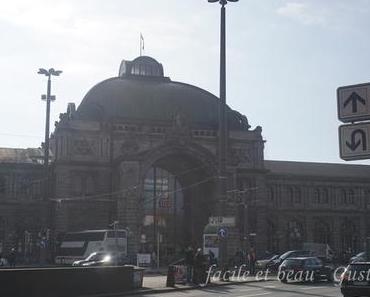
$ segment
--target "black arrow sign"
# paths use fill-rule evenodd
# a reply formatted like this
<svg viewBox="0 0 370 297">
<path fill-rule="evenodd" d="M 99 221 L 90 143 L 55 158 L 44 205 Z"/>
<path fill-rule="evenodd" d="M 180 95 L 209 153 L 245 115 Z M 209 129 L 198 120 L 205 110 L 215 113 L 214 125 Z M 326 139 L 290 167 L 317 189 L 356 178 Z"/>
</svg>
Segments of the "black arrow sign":
<svg viewBox="0 0 370 297">
<path fill-rule="evenodd" d="M 362 141 L 362 150 L 365 151 L 366 151 L 367 147 L 366 140 L 366 135 L 364 131 L 360 129 L 355 129 L 351 134 L 351 142 L 346 141 L 346 144 L 349 149 L 353 151 L 355 151 L 361 143 Z M 356 134 L 360 134 L 361 138 L 360 140 L 356 141 Z"/>
<path fill-rule="evenodd" d="M 365 105 L 366 103 L 365 99 L 363 98 L 355 92 L 352 92 L 350 96 L 348 98 L 344 103 L 344 107 L 346 107 L 350 102 L 352 105 L 352 112 L 355 113 L 357 112 L 357 102 L 361 103 L 361 104 Z"/>
</svg>

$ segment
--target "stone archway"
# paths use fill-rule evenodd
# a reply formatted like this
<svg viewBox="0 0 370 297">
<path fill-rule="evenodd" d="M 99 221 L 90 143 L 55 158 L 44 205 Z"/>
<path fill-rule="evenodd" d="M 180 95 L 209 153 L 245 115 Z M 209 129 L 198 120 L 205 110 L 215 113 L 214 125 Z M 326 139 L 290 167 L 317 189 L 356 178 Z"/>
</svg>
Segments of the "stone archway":
<svg viewBox="0 0 370 297">
<path fill-rule="evenodd" d="M 130 228 L 131 239 L 129 243 L 129 253 L 136 253 L 140 251 L 147 252 L 156 252 L 159 243 L 161 256 L 161 263 L 173 261 L 178 253 L 188 245 L 201 247 L 203 230 L 214 210 L 216 204 L 214 192 L 216 171 L 214 167 L 215 163 L 210 152 L 195 146 L 174 146 L 168 145 L 150 151 L 140 156 L 139 160 L 121 160 L 120 167 L 120 188 L 123 192 L 117 203 L 118 218 L 121 224 Z"/>
<path fill-rule="evenodd" d="M 159 244 L 161 256 L 164 262 L 172 262 L 176 257 L 186 246 L 191 245 L 195 247 L 202 245 L 202 238 L 204 227 L 208 223 L 208 219 L 214 210 L 215 203 L 214 186 L 214 174 L 210 175 L 207 171 L 204 164 L 190 156 L 176 153 L 165 156 L 155 161 L 150 168 L 146 169 L 144 180 L 144 190 L 143 201 L 144 205 L 143 222 L 141 229 L 141 237 L 142 239 L 141 248 L 147 252 L 151 250 Z"/>
</svg>

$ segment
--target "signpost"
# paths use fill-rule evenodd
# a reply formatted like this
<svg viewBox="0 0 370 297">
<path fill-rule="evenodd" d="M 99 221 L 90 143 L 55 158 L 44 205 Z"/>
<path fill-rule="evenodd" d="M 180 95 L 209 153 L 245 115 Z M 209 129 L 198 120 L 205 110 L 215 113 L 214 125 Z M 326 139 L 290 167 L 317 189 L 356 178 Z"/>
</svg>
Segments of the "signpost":
<svg viewBox="0 0 370 297">
<path fill-rule="evenodd" d="M 342 125 L 339 128 L 339 135 L 340 157 L 344 160 L 351 160 L 370 159 L 370 122 L 365 122 L 370 120 L 370 83 L 365 83 L 361 84 L 339 87 L 337 90 L 337 101 L 338 119 L 345 123 L 352 122 L 352 124 Z M 359 123 L 353 123 L 355 122 L 361 122 Z"/>
<path fill-rule="evenodd" d="M 338 117 L 340 121 L 345 122 L 352 122 L 366 120 L 370 120 L 370 82 L 365 84 L 360 84 L 348 86 L 339 87 L 337 90 L 337 95 Z"/>
</svg>

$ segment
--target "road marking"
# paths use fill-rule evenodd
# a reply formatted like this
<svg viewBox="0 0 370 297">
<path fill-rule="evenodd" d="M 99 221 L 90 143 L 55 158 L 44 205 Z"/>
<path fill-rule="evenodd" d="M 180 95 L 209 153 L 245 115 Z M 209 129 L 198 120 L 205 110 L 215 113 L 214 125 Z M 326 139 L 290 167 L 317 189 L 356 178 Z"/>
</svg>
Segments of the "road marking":
<svg viewBox="0 0 370 297">
<path fill-rule="evenodd" d="M 247 295 L 243 294 L 244 295 L 234 296 L 237 297 L 250 297 L 259 296 L 273 294 L 269 292 L 265 292 L 267 293 L 259 293 L 251 295 Z"/>
<path fill-rule="evenodd" d="M 309 287 L 301 288 L 301 290 L 305 290 L 320 289 L 324 289 L 328 287 L 324 287 L 322 286 L 320 287 Z"/>
</svg>

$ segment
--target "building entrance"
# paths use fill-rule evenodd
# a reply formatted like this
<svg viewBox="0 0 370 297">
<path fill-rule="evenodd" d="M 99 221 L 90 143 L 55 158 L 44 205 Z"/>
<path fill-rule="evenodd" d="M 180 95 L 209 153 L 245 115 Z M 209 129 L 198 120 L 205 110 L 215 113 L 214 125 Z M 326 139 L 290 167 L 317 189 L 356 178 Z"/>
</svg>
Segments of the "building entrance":
<svg viewBox="0 0 370 297">
<path fill-rule="evenodd" d="M 194 247 L 201 247 L 202 233 L 204 227 L 207 223 L 213 209 L 213 191 L 214 177 L 206 174 L 203 166 L 190 166 L 185 163 L 181 164 L 181 161 L 176 163 L 169 162 L 169 164 L 178 164 L 177 169 L 165 167 L 165 162 L 156 162 L 147 172 L 144 179 L 143 206 L 144 213 L 143 214 L 141 240 L 141 248 L 142 252 L 149 253 L 157 255 L 159 250 L 160 260 L 161 264 L 167 264 L 180 258 L 185 248 L 190 245 Z"/>
</svg>

